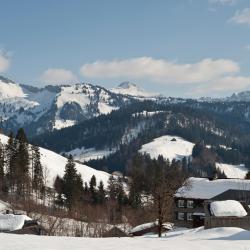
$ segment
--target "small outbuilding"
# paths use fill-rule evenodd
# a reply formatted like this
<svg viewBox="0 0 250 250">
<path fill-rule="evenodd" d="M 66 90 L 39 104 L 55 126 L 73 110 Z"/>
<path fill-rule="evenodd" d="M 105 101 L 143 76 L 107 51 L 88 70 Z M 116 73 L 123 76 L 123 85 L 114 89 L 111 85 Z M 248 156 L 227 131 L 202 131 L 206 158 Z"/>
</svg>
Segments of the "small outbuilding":
<svg viewBox="0 0 250 250">
<path fill-rule="evenodd" d="M 205 229 L 207 229 L 219 227 L 238 227 L 246 230 L 250 230 L 250 210 L 248 206 L 245 202 L 241 202 L 234 200 L 226 200 L 222 201 L 209 201 L 205 202 Z"/>
<path fill-rule="evenodd" d="M 131 229 L 130 234 L 132 236 L 141 236 L 147 234 L 153 233 L 154 234 L 158 233 L 158 221 L 154 221 L 156 222 L 152 222 L 139 225 Z M 171 223 L 164 223 L 163 225 L 162 232 L 166 232 L 172 229 L 173 228 L 173 224 Z"/>
</svg>

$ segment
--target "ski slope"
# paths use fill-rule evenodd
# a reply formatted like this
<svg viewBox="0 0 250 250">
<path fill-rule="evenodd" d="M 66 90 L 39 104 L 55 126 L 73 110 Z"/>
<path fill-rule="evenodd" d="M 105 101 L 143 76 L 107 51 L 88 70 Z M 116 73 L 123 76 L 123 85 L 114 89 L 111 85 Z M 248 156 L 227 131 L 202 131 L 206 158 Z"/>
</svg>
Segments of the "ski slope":
<svg viewBox="0 0 250 250">
<path fill-rule="evenodd" d="M 46 249 L 61 250 L 78 250 L 82 249 L 89 250 L 94 250 L 98 249 L 107 250 L 118 250 L 116 249 L 125 250 L 173 250 L 192 250 L 196 249 L 203 250 L 219 250 L 223 249 L 232 250 L 248 250 L 250 241 L 250 232 L 239 228 L 218 228 L 205 230 L 201 227 L 196 229 L 186 230 L 166 233 L 162 238 L 157 238 L 156 235 L 140 237 L 108 238 L 103 238 L 61 237 L 40 236 L 28 235 L 20 235 L 0 233 L 0 250 L 18 250 L 22 249 L 29 250 L 42 250 Z"/>
<path fill-rule="evenodd" d="M 58 174 L 61 178 L 64 174 L 65 166 L 67 162 L 67 158 L 64 157 L 52 151 L 42 148 L 40 148 L 41 158 L 41 163 L 44 168 L 44 170 L 46 177 L 46 186 L 51 187 L 53 187 L 53 184 L 56 177 Z M 76 168 L 78 172 L 82 175 L 83 181 L 89 183 L 90 179 L 94 174 L 98 183 L 102 180 L 106 188 L 108 184 L 109 174 L 103 171 L 99 171 L 92 168 L 86 165 L 82 164 L 76 163 Z M 8 140 L 8 137 L 4 135 L 0 134 L 0 139 L 3 144 L 6 144 Z"/>
</svg>

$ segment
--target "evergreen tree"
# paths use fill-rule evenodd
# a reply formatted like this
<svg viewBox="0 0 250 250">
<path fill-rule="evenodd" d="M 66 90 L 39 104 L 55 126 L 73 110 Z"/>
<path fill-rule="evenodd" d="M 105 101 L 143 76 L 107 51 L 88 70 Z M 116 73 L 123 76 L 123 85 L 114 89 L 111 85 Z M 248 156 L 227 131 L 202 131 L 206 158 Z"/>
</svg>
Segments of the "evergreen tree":
<svg viewBox="0 0 250 250">
<path fill-rule="evenodd" d="M 119 209 L 128 202 L 127 199 L 127 197 L 124 191 L 122 180 L 119 177 L 117 184 L 117 200 L 119 207 Z"/>
<path fill-rule="evenodd" d="M 112 175 L 110 175 L 108 182 L 108 188 L 107 186 L 108 195 L 110 200 L 116 200 L 117 196 L 117 189 L 114 176 Z"/>
<path fill-rule="evenodd" d="M 66 204 L 70 210 L 79 200 L 81 195 L 80 192 L 81 191 L 83 191 L 82 184 L 83 182 L 80 175 L 78 175 L 72 155 L 70 155 L 68 159 L 68 161 L 65 167 L 65 173 L 63 177 L 63 194 L 65 195 L 66 199 Z M 81 188 L 80 191 L 79 191 L 79 187 Z"/>
<path fill-rule="evenodd" d="M 6 170 L 7 184 L 7 188 L 11 188 L 10 189 L 12 193 L 14 190 L 14 186 L 16 182 L 15 179 L 16 175 L 15 162 L 15 157 L 16 153 L 15 142 L 14 134 L 11 132 L 9 135 L 8 141 L 6 147 Z"/>
<path fill-rule="evenodd" d="M 99 204 L 103 204 L 105 200 L 105 193 L 104 186 L 102 181 L 101 180 L 98 186 L 98 199 L 97 199 Z"/>
<path fill-rule="evenodd" d="M 94 174 L 91 178 L 89 185 L 89 189 L 91 197 L 91 199 L 94 205 L 95 204 L 97 203 L 98 196 L 97 198 L 96 183 L 96 178 Z"/>
<path fill-rule="evenodd" d="M 200 156 L 204 148 L 204 144 L 200 142 L 199 142 L 195 144 L 192 151 L 192 157 L 193 157 L 195 158 Z"/>
<path fill-rule="evenodd" d="M 81 174 L 77 174 L 76 178 L 75 189 L 75 194 L 74 194 L 77 200 L 81 200 L 82 199 L 83 191 L 84 193 L 83 180 Z"/>
<path fill-rule="evenodd" d="M 24 195 L 25 193 L 30 191 L 29 186 L 30 188 L 29 169 L 29 147 L 27 138 L 23 129 L 21 128 L 20 128 L 17 133 L 15 143 L 16 150 L 16 154 L 14 163 L 15 167 L 15 176 L 17 184 L 17 190 L 19 194 Z"/>
<path fill-rule="evenodd" d="M 5 177 L 4 166 L 5 168 L 4 164 L 5 166 L 4 162 L 5 164 L 4 153 L 4 147 L 2 143 L 0 141 L 0 192 L 4 191 L 5 181 Z"/>
<path fill-rule="evenodd" d="M 32 152 L 33 157 L 32 158 L 33 167 L 33 172 L 32 177 L 33 175 L 32 183 L 32 187 L 37 191 L 35 192 L 40 192 L 42 191 L 44 187 L 44 183 L 43 168 L 40 160 L 41 160 L 40 150 L 38 146 L 34 146 L 33 144 L 32 149 L 33 154 Z"/>
<path fill-rule="evenodd" d="M 249 170 L 245 177 L 245 179 L 250 179 L 250 170 Z"/>
<path fill-rule="evenodd" d="M 57 175 L 54 182 L 53 186 L 57 193 L 56 197 L 55 198 L 55 203 L 58 205 L 62 206 L 63 204 L 63 196 L 62 198 L 63 192 L 63 185 L 64 183 L 62 178 Z"/>
</svg>

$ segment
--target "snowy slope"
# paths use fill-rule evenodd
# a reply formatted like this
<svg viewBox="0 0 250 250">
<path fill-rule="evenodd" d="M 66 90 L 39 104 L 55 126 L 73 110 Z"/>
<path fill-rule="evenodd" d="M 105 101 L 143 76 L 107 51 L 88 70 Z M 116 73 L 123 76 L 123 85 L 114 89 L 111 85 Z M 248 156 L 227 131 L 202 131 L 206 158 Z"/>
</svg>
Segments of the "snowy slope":
<svg viewBox="0 0 250 250">
<path fill-rule="evenodd" d="M 57 129 L 74 125 L 77 121 L 77 116 L 82 116 L 82 119 L 84 119 L 99 115 L 100 114 L 107 114 L 114 110 L 118 109 L 119 107 L 112 98 L 109 92 L 99 87 L 88 84 L 75 84 L 68 86 L 62 86 L 60 93 L 56 97 L 55 104 L 56 102 L 57 109 L 55 117 L 55 123 L 54 128 Z M 75 105 L 70 108 L 68 112 L 62 109 L 68 104 L 69 108 L 71 103 Z M 65 119 L 65 112 L 68 117 L 70 119 Z"/>
<path fill-rule="evenodd" d="M 94 148 L 89 148 L 85 149 L 84 147 L 80 149 L 78 148 L 77 148 L 71 151 L 67 152 L 67 154 L 71 154 L 74 158 L 76 160 L 83 162 L 96 159 L 100 159 L 109 155 L 115 152 L 116 151 L 115 149 L 111 150 L 106 149 L 102 150 L 97 150 Z"/>
<path fill-rule="evenodd" d="M 2 99 L 15 98 L 25 97 L 25 95 L 22 89 L 19 85 L 14 83 L 10 81 L 4 81 L 4 80 L 0 78 L 0 98 Z"/>
<path fill-rule="evenodd" d="M 169 136 L 165 135 L 167 136 L 162 136 L 155 139 L 151 142 L 143 145 L 139 151 L 141 153 L 145 153 L 149 154 L 152 158 L 158 158 L 159 155 L 162 155 L 165 159 L 169 159 L 171 161 L 174 159 L 180 160 L 184 157 L 190 157 L 192 153 L 192 151 L 194 144 L 188 141 L 187 141 L 180 137 L 176 136 Z"/>
<path fill-rule="evenodd" d="M 224 172 L 227 177 L 230 178 L 237 178 L 244 179 L 248 171 L 245 167 L 244 164 L 238 165 L 225 164 L 221 163 L 216 163 L 216 167 L 222 172 Z"/>
<path fill-rule="evenodd" d="M 118 94 L 126 95 L 136 97 L 142 97 L 146 98 L 155 97 L 159 96 L 159 94 L 146 92 L 145 90 L 137 86 L 136 84 L 128 82 L 122 82 L 118 87 L 114 88 L 111 89 L 111 92 Z"/>
<path fill-rule="evenodd" d="M 162 136 L 155 139 L 151 142 L 143 145 L 139 151 L 141 154 L 145 153 L 149 154 L 153 158 L 158 158 L 159 155 L 162 155 L 165 159 L 174 160 L 172 159 L 180 160 L 184 157 L 189 157 L 192 155 L 192 151 L 194 144 L 180 137 L 176 136 L 169 136 L 165 135 L 167 136 Z M 237 165 L 221 163 L 216 163 L 216 166 L 222 173 L 223 171 L 228 178 L 235 178 L 244 179 L 248 171 L 243 164 Z"/>
<path fill-rule="evenodd" d="M 8 249 L 13 250 L 18 250 L 22 249 L 29 250 L 42 250 L 46 249 L 61 250 L 81 250 L 79 249 L 94 250 L 98 249 L 107 250 L 118 250 L 116 249 L 125 250 L 173 250 L 192 250 L 196 249 L 203 250 L 219 250 L 223 249 L 232 250 L 245 250 L 249 249 L 250 232 L 239 228 L 217 228 L 205 230 L 201 227 L 196 229 L 177 231 L 167 233 L 161 238 L 157 238 L 157 235 L 140 237 L 106 238 L 60 237 L 43 236 L 25 235 L 5 234 L 4 233 L 0 234 L 0 249 L 4 250 Z"/>
<path fill-rule="evenodd" d="M 42 165 L 45 169 L 46 181 L 46 186 L 53 187 L 53 184 L 56 177 L 58 174 L 61 178 L 64 174 L 65 166 L 67 162 L 66 158 L 58 154 L 46 149 L 42 148 L 40 148 L 41 157 L 41 161 Z M 95 175 L 98 182 L 102 180 L 104 184 L 105 187 L 107 187 L 107 183 L 110 175 L 107 173 L 103 171 L 99 171 L 87 166 L 82 164 L 76 163 L 76 166 L 77 170 L 82 176 L 84 182 L 89 182 L 92 176 Z M 3 135 L 0 135 L 0 139 L 3 144 L 7 144 L 8 137 Z"/>
<path fill-rule="evenodd" d="M 63 176 L 66 162 L 68 160 L 64 157 L 51 151 L 46 149 L 40 148 L 41 156 L 41 162 L 44 167 L 48 170 L 48 186 L 52 186 L 56 175 Z M 107 187 L 107 183 L 110 175 L 107 173 L 103 171 L 99 171 L 87 166 L 82 164 L 76 163 L 76 167 L 78 172 L 81 173 L 84 182 L 89 182 L 92 176 L 95 175 L 98 182 L 102 180 L 103 182 L 105 187 Z"/>
</svg>

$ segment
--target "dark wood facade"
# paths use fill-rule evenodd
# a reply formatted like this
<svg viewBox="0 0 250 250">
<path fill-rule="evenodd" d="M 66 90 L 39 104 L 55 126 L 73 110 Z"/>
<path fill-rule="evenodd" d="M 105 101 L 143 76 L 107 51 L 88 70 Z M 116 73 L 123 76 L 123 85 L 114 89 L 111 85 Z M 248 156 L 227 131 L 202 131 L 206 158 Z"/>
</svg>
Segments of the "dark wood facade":
<svg viewBox="0 0 250 250">
<path fill-rule="evenodd" d="M 203 206 L 204 200 L 202 199 L 190 199 L 179 197 L 181 198 L 175 198 L 175 214 L 174 225 L 180 227 L 185 227 L 189 228 L 198 227 L 202 225 L 204 225 L 204 204 Z"/>
<path fill-rule="evenodd" d="M 243 202 L 248 205 L 250 205 L 250 191 L 246 190 L 242 190 L 228 189 L 227 191 L 223 192 L 208 200 L 202 199 L 196 199 L 180 197 L 175 197 L 175 199 L 174 222 L 175 226 L 182 227 L 193 228 L 203 226 L 205 222 L 205 209 L 204 207 L 207 201 L 209 201 L 236 200 L 242 202 Z M 193 206 L 189 206 L 192 202 Z M 238 219 L 234 219 L 235 222 Z M 210 219 L 213 220 L 215 219 Z"/>
</svg>

